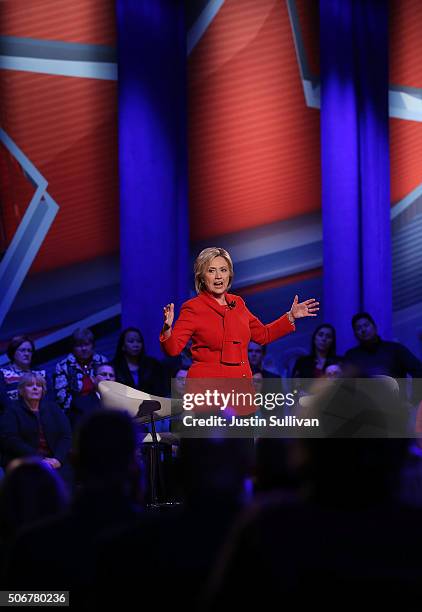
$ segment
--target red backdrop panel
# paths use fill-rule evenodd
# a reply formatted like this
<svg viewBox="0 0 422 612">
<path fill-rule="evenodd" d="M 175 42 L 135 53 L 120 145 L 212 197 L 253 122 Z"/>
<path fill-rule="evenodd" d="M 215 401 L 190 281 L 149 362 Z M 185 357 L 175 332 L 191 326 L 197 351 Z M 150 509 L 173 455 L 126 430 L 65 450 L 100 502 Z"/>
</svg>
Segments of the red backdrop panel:
<svg viewBox="0 0 422 612">
<path fill-rule="evenodd" d="M 317 210 L 320 202 L 319 110 L 306 108 L 286 3 L 267 0 L 227 0 L 192 53 L 189 62 L 189 137 L 191 232 L 194 240 L 245 229 Z"/>
<path fill-rule="evenodd" d="M 119 228 L 117 157 L 117 83 L 113 81 L 41 74 L 22 71 L 0 70 L 1 112 L 3 128 L 48 181 L 48 191 L 61 207 L 32 267 L 31 272 L 57 268 L 117 251 L 119 247 Z M 0 5 L 1 34 L 35 38 L 110 45 L 115 43 L 115 26 L 114 3 L 102 0 L 75 0 L 71 2 L 59 2 L 51 0 L 8 0 Z M 24 213 L 30 198 L 19 173 L 17 178 L 3 162 L 0 195 L 3 209 L 2 218 L 6 235 L 9 241 Z"/>
<path fill-rule="evenodd" d="M 114 14 L 114 0 L 1 0 L 1 31 L 2 35 L 94 44 L 114 45 L 116 40 L 116 32 Z"/>
</svg>

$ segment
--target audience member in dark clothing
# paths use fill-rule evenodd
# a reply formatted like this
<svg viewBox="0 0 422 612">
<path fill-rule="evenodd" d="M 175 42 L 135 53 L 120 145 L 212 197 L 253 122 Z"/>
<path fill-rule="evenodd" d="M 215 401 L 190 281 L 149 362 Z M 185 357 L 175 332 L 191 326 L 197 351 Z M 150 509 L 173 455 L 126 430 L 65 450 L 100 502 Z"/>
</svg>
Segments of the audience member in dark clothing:
<svg viewBox="0 0 422 612">
<path fill-rule="evenodd" d="M 355 314 L 352 320 L 352 325 L 356 338 L 359 342 L 359 346 L 348 350 L 345 355 L 345 361 L 353 366 L 356 376 L 365 377 L 384 375 L 396 378 L 405 378 L 407 374 L 415 378 L 422 378 L 422 362 L 403 345 L 397 342 L 384 341 L 378 335 L 376 325 L 372 317 L 367 313 L 363 312 Z"/>
<path fill-rule="evenodd" d="M 253 373 L 261 373 L 263 378 L 272 379 L 280 379 L 281 377 L 276 373 L 271 371 L 264 368 L 264 359 L 266 352 L 267 347 L 251 341 L 248 346 L 248 358 L 251 369 Z M 264 386 L 265 389 L 265 383 Z"/>
<path fill-rule="evenodd" d="M 188 368 L 183 368 L 178 368 L 172 375 L 172 379 L 174 380 L 174 386 L 172 395 L 175 399 L 179 399 L 183 398 L 185 391 L 186 380 L 188 372 Z"/>
<path fill-rule="evenodd" d="M 323 323 L 316 328 L 312 336 L 311 343 L 311 351 L 309 355 L 299 357 L 293 369 L 293 378 L 305 379 L 316 378 L 323 376 L 324 367 L 327 360 L 336 357 L 336 334 L 335 329 L 331 324 Z"/>
<path fill-rule="evenodd" d="M 185 504 L 171 510 L 164 510 L 146 516 L 139 525 L 105 541 L 100 552 L 97 600 L 98 609 L 107 602 L 111 606 L 119 605 L 123 610 L 154 609 L 164 610 L 174 606 L 175 596 L 186 611 L 196 610 L 197 597 L 204 585 L 209 571 L 216 557 L 233 520 L 242 505 L 244 479 L 250 464 L 249 449 L 243 440 L 228 440 L 182 439 L 181 444 L 181 460 L 180 471 L 183 484 Z M 140 603 L 139 598 L 140 576 L 144 585 Z M 116 559 L 124 559 L 125 563 L 116 563 Z"/>
<path fill-rule="evenodd" d="M 44 518 L 55 516 L 64 511 L 68 503 L 67 491 L 62 480 L 53 469 L 39 458 L 35 457 L 26 457 L 13 460 L 9 465 L 6 475 L 0 486 L 0 539 L 4 549 L 8 551 L 20 529 Z"/>
<path fill-rule="evenodd" d="M 61 476 L 67 480 L 70 478 L 68 458 L 72 443 L 71 429 L 67 418 L 56 404 L 44 400 L 46 389 L 46 384 L 43 376 L 34 372 L 24 373 L 21 378 L 18 389 L 20 396 L 19 402 L 11 402 L 4 413 L 2 420 L 2 434 L 6 463 L 15 458 L 26 456 L 38 456 L 54 469 L 60 470 Z"/>
<path fill-rule="evenodd" d="M 10 556 L 6 578 L 8 589 L 69 590 L 72 608 L 79 609 L 86 605 L 88 610 L 89 594 L 95 570 L 96 550 L 99 537 L 119 527 L 127 526 L 140 515 L 139 494 L 139 470 L 135 455 L 135 437 L 132 420 L 125 413 L 108 410 L 92 413 L 83 421 L 76 437 L 75 454 L 75 473 L 79 488 L 69 511 L 62 516 L 39 524 L 22 532 L 18 538 Z M 113 560 L 117 566 L 127 565 L 123 557 Z M 139 549 L 137 554 L 149 556 L 147 550 Z M 106 592 L 109 585 L 103 585 Z"/>
<path fill-rule="evenodd" d="M 406 439 L 294 439 L 286 448 L 291 454 L 287 462 L 296 474 L 298 492 L 303 501 L 288 501 L 285 496 L 266 498 L 248 509 L 233 530 L 211 581 L 211 586 L 204 599 L 202 609 L 219 610 L 236 604 L 236 609 L 249 609 L 251 601 L 265 607 L 279 601 L 298 610 L 321 607 L 325 610 L 357 610 L 361 604 L 376 609 L 417 609 L 408 605 L 418 603 L 420 578 L 418 511 L 400 506 L 396 500 L 399 487 L 399 477 L 406 451 Z M 332 404 L 329 408 L 333 414 L 339 407 Z"/>
<path fill-rule="evenodd" d="M 109 363 L 100 363 L 95 365 L 94 370 L 94 390 L 86 395 L 75 395 L 72 399 L 68 415 L 73 430 L 76 428 L 81 418 L 94 411 L 101 409 L 101 401 L 98 389 L 98 385 L 100 381 L 105 380 L 116 381 L 113 364 Z"/>
<path fill-rule="evenodd" d="M 93 379 L 95 366 L 101 363 L 105 363 L 109 361 L 105 356 L 94 352 L 94 336 L 91 330 L 82 328 L 78 328 L 72 333 L 71 342 L 72 351 L 67 356 L 57 364 L 54 379 L 54 385 L 56 400 L 60 407 L 66 412 L 69 410 L 72 399 L 78 395 L 83 397 L 94 391 L 94 384 Z"/>
<path fill-rule="evenodd" d="M 144 340 L 141 332 L 138 328 L 132 327 L 128 327 L 121 334 L 118 341 L 116 352 L 113 362 L 116 375 L 116 381 L 131 387 L 153 395 L 164 396 L 168 395 L 168 382 L 164 374 L 164 371 L 159 361 L 146 355 Z"/>
<path fill-rule="evenodd" d="M 4 382 L 6 394 L 10 400 L 18 400 L 18 385 L 24 373 L 33 371 L 39 373 L 47 380 L 46 374 L 45 370 L 34 370 L 32 365 L 35 351 L 35 345 L 31 338 L 25 335 L 19 335 L 12 338 L 7 348 L 7 353 L 10 363 L 0 369 L 0 373 Z"/>
</svg>

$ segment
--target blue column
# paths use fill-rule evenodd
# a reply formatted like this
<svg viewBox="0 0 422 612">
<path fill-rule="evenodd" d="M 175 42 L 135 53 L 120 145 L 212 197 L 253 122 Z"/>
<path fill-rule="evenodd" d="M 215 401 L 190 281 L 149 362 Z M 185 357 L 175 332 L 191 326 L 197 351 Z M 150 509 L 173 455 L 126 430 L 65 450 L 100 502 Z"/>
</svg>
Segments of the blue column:
<svg viewBox="0 0 422 612">
<path fill-rule="evenodd" d="M 392 304 L 389 171 L 388 112 L 388 3 L 377 0 L 320 0 L 321 47 L 321 138 L 324 257 L 324 307 L 325 319 L 333 323 L 338 331 L 339 350 L 343 351 L 355 343 L 350 319 L 358 310 L 366 310 L 372 314 L 383 337 L 390 337 L 392 324 Z"/>
<path fill-rule="evenodd" d="M 183 0 L 117 0 L 119 100 L 118 98 L 121 265 L 122 326 L 134 325 L 142 328 L 148 353 L 160 357 L 158 335 L 162 325 L 162 307 L 172 300 L 178 308 L 187 297 L 190 276 L 187 189 L 186 88 L 186 37 Z"/>
</svg>

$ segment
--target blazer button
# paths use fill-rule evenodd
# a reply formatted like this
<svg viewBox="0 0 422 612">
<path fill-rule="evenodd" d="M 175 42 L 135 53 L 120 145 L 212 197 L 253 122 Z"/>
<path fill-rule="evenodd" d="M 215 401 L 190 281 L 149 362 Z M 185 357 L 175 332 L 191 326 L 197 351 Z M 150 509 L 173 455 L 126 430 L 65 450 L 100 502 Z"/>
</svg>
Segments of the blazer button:
<svg viewBox="0 0 422 612">
<path fill-rule="evenodd" d="M 246 377 L 246 374 L 243 374 L 242 377 Z"/>
</svg>

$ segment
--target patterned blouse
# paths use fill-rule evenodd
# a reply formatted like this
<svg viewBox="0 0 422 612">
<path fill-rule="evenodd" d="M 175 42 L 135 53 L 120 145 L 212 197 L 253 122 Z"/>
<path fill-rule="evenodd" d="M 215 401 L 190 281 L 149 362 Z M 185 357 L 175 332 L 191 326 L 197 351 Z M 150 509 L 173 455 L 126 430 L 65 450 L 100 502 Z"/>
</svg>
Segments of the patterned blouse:
<svg viewBox="0 0 422 612">
<path fill-rule="evenodd" d="M 64 411 L 68 412 L 72 399 L 73 395 L 81 394 L 84 387 L 84 380 L 88 376 L 93 380 L 94 374 L 94 369 L 97 364 L 105 363 L 110 360 L 102 354 L 94 353 L 91 362 L 83 367 L 76 359 L 73 353 L 69 353 L 66 358 L 57 363 L 54 378 L 54 383 L 55 397 L 58 404 Z"/>
<path fill-rule="evenodd" d="M 27 372 L 21 369 L 16 365 L 11 363 L 0 369 L 3 375 L 5 384 L 5 388 L 7 395 L 10 400 L 18 400 L 18 385 L 22 377 Z M 44 370 L 31 370 L 31 372 L 41 375 L 47 382 L 46 371 Z"/>
</svg>

